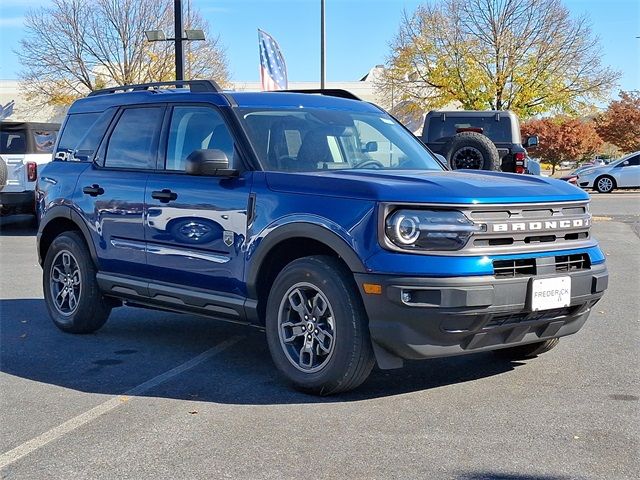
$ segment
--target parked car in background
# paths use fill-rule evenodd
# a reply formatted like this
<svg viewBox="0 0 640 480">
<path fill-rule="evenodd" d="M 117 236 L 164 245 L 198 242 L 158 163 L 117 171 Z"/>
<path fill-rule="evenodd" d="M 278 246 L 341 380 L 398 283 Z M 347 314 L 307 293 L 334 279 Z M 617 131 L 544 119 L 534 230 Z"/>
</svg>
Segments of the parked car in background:
<svg viewBox="0 0 640 480">
<path fill-rule="evenodd" d="M 526 172 L 527 174 L 536 175 L 541 175 L 541 166 L 539 161 L 537 160 L 527 156 L 526 159 Z"/>
<path fill-rule="evenodd" d="M 60 125 L 55 123 L 11 122 L 3 121 L 0 125 L 0 216 L 22 213 L 29 214 L 35 213 L 35 200 L 34 193 L 39 167 L 51 160 L 53 151 Z"/>
<path fill-rule="evenodd" d="M 561 180 L 566 181 L 574 185 L 577 185 L 577 179 L 579 174 L 584 171 L 594 168 L 592 165 L 586 165 L 579 167 L 574 170 L 571 172 L 559 178 Z"/>
<path fill-rule="evenodd" d="M 452 169 L 468 169 L 491 170 L 515 173 L 526 173 L 526 160 L 527 152 L 522 143 L 518 116 L 512 111 L 430 111 L 425 118 L 421 139 L 432 151 L 443 156 Z M 525 145 L 528 149 L 538 145 L 537 135 L 526 139 Z"/>
<path fill-rule="evenodd" d="M 598 166 L 585 169 L 578 174 L 577 185 L 583 188 L 591 188 L 601 193 L 608 193 L 618 188 L 640 188 L 640 151 L 630 154 L 605 166 Z"/>
</svg>

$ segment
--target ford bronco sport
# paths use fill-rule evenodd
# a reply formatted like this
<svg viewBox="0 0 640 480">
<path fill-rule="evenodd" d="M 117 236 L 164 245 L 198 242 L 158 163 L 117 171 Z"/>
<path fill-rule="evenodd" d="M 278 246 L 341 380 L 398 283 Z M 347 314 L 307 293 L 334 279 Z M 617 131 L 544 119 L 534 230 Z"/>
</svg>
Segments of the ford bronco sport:
<svg viewBox="0 0 640 480">
<path fill-rule="evenodd" d="M 578 332 L 607 287 L 605 257 L 591 235 L 588 194 L 565 182 L 538 177 L 478 171 L 447 171 L 424 145 L 380 108 L 341 91 L 225 93 L 209 80 L 128 86 L 95 92 L 71 105 L 56 150 L 72 152 L 51 162 L 39 175 L 38 207 L 41 220 L 37 241 L 47 308 L 55 324 L 65 332 L 88 333 L 102 328 L 112 309 L 124 304 L 199 314 L 263 328 L 274 363 L 283 376 L 303 391 L 326 395 L 355 388 L 367 378 L 375 362 L 382 368 L 401 367 L 404 359 L 420 359 L 493 350 L 507 358 L 533 357 L 554 347 L 560 337 Z"/>
</svg>

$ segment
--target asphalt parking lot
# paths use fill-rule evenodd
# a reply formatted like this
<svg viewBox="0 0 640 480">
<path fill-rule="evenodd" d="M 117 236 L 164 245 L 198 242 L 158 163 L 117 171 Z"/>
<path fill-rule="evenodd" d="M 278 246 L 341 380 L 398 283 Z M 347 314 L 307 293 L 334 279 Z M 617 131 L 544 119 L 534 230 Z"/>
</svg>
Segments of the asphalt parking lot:
<svg viewBox="0 0 640 480">
<path fill-rule="evenodd" d="M 594 233 L 606 253 L 611 277 L 608 291 L 580 333 L 562 340 L 557 348 L 539 358 L 523 362 L 504 362 L 489 353 L 410 363 L 402 370 L 375 371 L 364 385 L 350 394 L 320 399 L 291 391 L 275 373 L 262 332 L 192 316 L 130 308 L 115 309 L 107 325 L 95 335 L 75 336 L 59 332 L 48 318 L 42 298 L 41 270 L 36 261 L 34 229 L 23 223 L 3 223 L 0 238 L 0 396 L 0 467 L 4 479 L 182 478 L 225 478 L 270 479 L 299 478 L 460 479 L 467 480 L 636 479 L 640 470 L 640 215 L 640 192 L 618 192 L 608 195 L 593 194 Z"/>
</svg>

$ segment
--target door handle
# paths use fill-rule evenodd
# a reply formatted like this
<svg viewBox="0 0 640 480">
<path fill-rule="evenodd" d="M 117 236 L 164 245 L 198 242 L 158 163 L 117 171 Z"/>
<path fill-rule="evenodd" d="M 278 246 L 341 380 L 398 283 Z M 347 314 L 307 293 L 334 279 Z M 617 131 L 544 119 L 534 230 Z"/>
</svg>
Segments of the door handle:
<svg viewBox="0 0 640 480">
<path fill-rule="evenodd" d="M 105 193 L 104 189 L 97 184 L 94 184 L 90 186 L 84 186 L 82 190 L 84 194 L 87 194 L 93 197 L 95 197 L 101 195 Z"/>
<path fill-rule="evenodd" d="M 163 203 L 167 203 L 171 201 L 176 200 L 178 196 L 177 193 L 175 193 L 168 189 L 164 189 L 160 191 L 153 191 L 151 197 L 152 195 L 152 198 L 156 199 Z"/>
</svg>

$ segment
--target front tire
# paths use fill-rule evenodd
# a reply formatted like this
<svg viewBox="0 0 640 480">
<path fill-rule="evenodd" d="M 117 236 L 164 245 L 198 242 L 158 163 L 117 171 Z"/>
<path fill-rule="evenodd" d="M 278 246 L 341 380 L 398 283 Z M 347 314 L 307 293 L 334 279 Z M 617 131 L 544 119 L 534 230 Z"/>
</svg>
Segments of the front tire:
<svg viewBox="0 0 640 480">
<path fill-rule="evenodd" d="M 60 330 L 70 333 L 82 334 L 95 332 L 105 324 L 112 308 L 100 291 L 96 279 L 96 269 L 82 236 L 75 232 L 65 232 L 54 239 L 46 255 L 43 267 L 43 286 L 45 302 L 50 316 L 55 324 Z"/>
<path fill-rule="evenodd" d="M 559 338 L 554 338 L 545 341 L 511 347 L 502 349 L 494 350 L 494 354 L 502 358 L 512 360 L 520 360 L 533 358 L 552 349 L 557 346 L 559 342 Z"/>
<path fill-rule="evenodd" d="M 596 179 L 594 183 L 595 189 L 600 193 L 609 193 L 615 189 L 616 185 L 615 180 L 611 177 L 606 175 Z"/>
<path fill-rule="evenodd" d="M 338 259 L 328 256 L 310 256 L 293 261 L 282 270 L 275 280 L 268 299 L 266 315 L 266 332 L 269 349 L 276 367 L 296 388 L 306 392 L 321 395 L 329 395 L 354 389 L 366 380 L 374 366 L 374 356 L 369 335 L 367 317 L 351 274 Z"/>
</svg>

